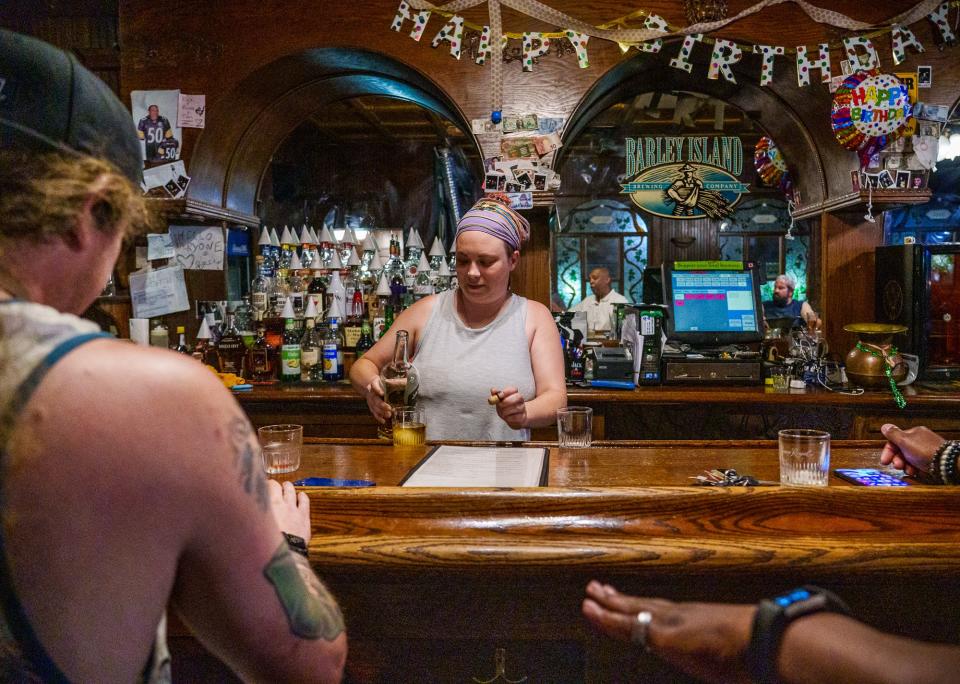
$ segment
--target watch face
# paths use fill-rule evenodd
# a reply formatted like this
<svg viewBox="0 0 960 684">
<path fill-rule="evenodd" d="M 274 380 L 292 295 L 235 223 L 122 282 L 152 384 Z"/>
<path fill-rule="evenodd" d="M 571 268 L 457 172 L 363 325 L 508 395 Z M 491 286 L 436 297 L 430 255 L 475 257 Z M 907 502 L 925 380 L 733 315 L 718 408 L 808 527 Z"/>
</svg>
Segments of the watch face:
<svg viewBox="0 0 960 684">
<path fill-rule="evenodd" d="M 777 597 L 772 600 L 783 608 L 785 608 L 798 602 L 806 600 L 811 597 L 811 593 L 805 589 L 797 589 L 785 594 Z"/>
</svg>

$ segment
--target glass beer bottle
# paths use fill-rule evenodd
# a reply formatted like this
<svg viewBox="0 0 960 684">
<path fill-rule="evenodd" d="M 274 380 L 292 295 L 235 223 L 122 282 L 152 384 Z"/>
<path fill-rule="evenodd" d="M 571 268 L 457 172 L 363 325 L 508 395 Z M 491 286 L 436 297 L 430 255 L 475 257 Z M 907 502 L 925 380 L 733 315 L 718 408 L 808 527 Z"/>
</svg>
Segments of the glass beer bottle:
<svg viewBox="0 0 960 684">
<path fill-rule="evenodd" d="M 381 384 L 384 390 L 384 399 L 391 407 L 395 411 L 405 407 L 415 407 L 419 386 L 419 375 L 417 369 L 408 359 L 408 344 L 409 336 L 407 330 L 397 330 L 396 335 L 396 340 L 393 360 L 382 368 L 380 372 Z M 387 440 L 392 440 L 392 420 L 388 421 L 378 427 L 378 437 Z"/>
</svg>

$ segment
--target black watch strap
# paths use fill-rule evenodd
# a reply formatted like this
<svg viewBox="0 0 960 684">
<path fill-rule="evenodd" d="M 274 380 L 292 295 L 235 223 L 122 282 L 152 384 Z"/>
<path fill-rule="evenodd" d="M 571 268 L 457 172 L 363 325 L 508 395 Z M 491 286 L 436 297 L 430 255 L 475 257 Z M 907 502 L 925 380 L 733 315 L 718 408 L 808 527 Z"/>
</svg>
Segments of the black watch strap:
<svg viewBox="0 0 960 684">
<path fill-rule="evenodd" d="M 745 655 L 747 670 L 753 681 L 763 684 L 776 684 L 779 680 L 777 673 L 777 658 L 784 632 L 791 622 L 803 616 L 819 612 L 834 612 L 849 615 L 849 610 L 845 603 L 830 591 L 811 585 L 806 585 L 770 599 L 764 599 L 759 604 L 753 620 L 751 640 Z"/>
<path fill-rule="evenodd" d="M 290 549 L 300 554 L 305 557 L 308 557 L 308 548 L 305 539 L 299 536 L 284 532 L 282 532 Z"/>
</svg>

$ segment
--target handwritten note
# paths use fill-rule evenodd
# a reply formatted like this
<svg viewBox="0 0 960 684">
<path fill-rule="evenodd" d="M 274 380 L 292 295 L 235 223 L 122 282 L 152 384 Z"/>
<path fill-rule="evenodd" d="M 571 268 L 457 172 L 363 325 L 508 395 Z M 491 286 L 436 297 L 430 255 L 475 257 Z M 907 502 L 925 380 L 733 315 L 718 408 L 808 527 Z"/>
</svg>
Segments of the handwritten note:
<svg viewBox="0 0 960 684">
<path fill-rule="evenodd" d="M 147 234 L 147 260 L 169 259 L 175 257 L 175 250 L 170 234 L 165 233 L 161 234 Z"/>
<path fill-rule="evenodd" d="M 132 307 L 135 318 L 150 318 L 190 309 L 183 270 L 180 266 L 170 266 L 165 268 L 142 271 L 131 273 L 129 277 Z"/>
<path fill-rule="evenodd" d="M 205 95 L 194 95 L 181 93 L 179 96 L 178 119 L 179 127 L 204 128 L 205 124 Z"/>
<path fill-rule="evenodd" d="M 175 251 L 175 262 L 187 270 L 222 270 L 224 266 L 224 256 L 225 248 L 223 230 L 217 226 L 170 226 L 170 233 Z"/>
</svg>

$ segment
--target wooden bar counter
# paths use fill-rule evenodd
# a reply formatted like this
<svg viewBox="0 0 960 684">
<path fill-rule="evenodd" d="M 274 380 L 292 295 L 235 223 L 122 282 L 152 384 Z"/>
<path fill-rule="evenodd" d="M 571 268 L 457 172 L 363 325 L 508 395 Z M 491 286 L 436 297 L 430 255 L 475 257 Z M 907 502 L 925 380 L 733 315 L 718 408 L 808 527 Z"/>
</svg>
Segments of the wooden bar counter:
<svg viewBox="0 0 960 684">
<path fill-rule="evenodd" d="M 895 490 L 854 487 L 832 476 L 827 488 L 783 487 L 722 488 L 691 486 L 691 477 L 711 467 L 731 467 L 762 480 L 778 480 L 777 444 L 768 441 L 600 442 L 585 450 L 562 450 L 550 445 L 549 487 L 521 489 L 405 488 L 395 486 L 427 450 L 423 447 L 394 448 L 372 440 L 310 440 L 305 446 L 302 467 L 281 480 L 314 476 L 374 480 L 376 488 L 308 488 L 314 535 L 310 545 L 311 561 L 343 605 L 350 636 L 347 682 L 453 682 L 494 681 L 560 682 L 685 681 L 655 658 L 596 634 L 579 614 L 585 584 L 594 577 L 631 593 L 678 599 L 749 602 L 801 583 L 818 583 L 842 594 L 858 617 L 882 629 L 928 639 L 955 640 L 960 630 L 960 612 L 953 603 L 960 583 L 960 488 L 917 485 Z M 882 442 L 833 442 L 831 467 L 876 466 Z M 181 640 L 174 640 L 174 674 Z"/>
<path fill-rule="evenodd" d="M 836 439 L 880 439 L 879 426 L 888 421 L 904 426 L 926 425 L 949 437 L 960 437 L 960 382 L 937 383 L 919 383 L 903 388 L 907 403 L 906 409 L 897 409 L 888 390 L 870 391 L 858 396 L 817 389 L 795 390 L 779 393 L 765 387 L 687 386 L 650 386 L 627 391 L 568 388 L 568 403 L 594 408 L 594 439 L 738 439 L 775 438 L 777 430 L 786 427 L 806 427 L 828 430 Z M 286 422 L 303 424 L 307 435 L 320 437 L 375 438 L 377 425 L 367 409 L 366 402 L 347 384 L 314 387 L 298 386 L 255 387 L 252 391 L 236 393 L 238 400 L 256 426 Z M 555 439 L 554 429 L 534 431 L 534 439 Z"/>
</svg>

